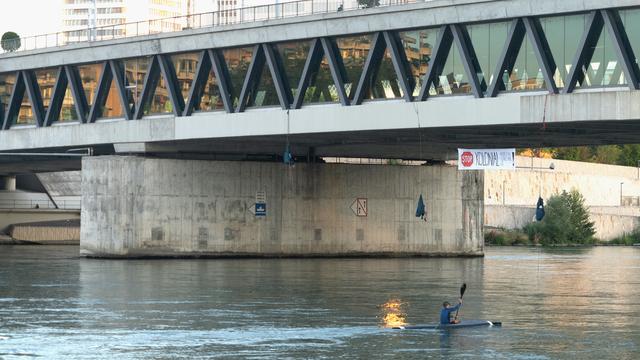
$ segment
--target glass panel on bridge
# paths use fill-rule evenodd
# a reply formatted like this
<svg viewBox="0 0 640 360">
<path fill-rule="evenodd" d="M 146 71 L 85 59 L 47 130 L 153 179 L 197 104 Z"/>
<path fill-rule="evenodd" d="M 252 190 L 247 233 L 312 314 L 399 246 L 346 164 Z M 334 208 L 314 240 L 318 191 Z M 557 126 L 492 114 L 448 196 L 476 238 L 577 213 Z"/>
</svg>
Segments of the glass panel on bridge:
<svg viewBox="0 0 640 360">
<path fill-rule="evenodd" d="M 239 98 L 248 68 L 252 61 L 253 49 L 252 47 L 245 47 L 243 48 L 236 48 L 226 49 L 222 51 L 228 70 L 230 79 L 229 82 L 231 97 L 234 109 L 238 106 Z"/>
<path fill-rule="evenodd" d="M 247 101 L 248 99 L 247 107 L 279 106 L 280 102 L 278 97 L 273 79 L 270 71 L 265 61 L 257 86 L 248 94 Z"/>
<path fill-rule="evenodd" d="M 14 73 L 2 73 L 0 76 L 0 103 L 5 110 L 7 109 L 13 90 L 15 84 L 16 74 Z M 0 118 L 0 123 L 4 120 Z M 2 111 L 0 111 L 0 114 L 2 114 Z"/>
<path fill-rule="evenodd" d="M 629 10 L 623 10 L 619 11 L 620 16 L 622 20 L 625 30 L 634 53 L 635 57 L 634 61 L 638 64 L 638 58 L 640 55 L 640 9 L 631 9 Z"/>
<path fill-rule="evenodd" d="M 157 75 L 159 78 L 157 85 L 149 102 L 144 109 L 144 115 L 164 114 L 173 112 L 173 104 L 170 99 L 166 81 L 159 70 Z"/>
<path fill-rule="evenodd" d="M 415 86 L 413 93 L 413 96 L 418 96 L 421 88 L 423 79 L 426 74 L 427 73 L 432 54 L 433 47 L 436 41 L 438 31 L 437 27 L 432 29 L 425 29 L 399 32 L 408 61 L 411 67 L 411 71 L 414 78 Z"/>
<path fill-rule="evenodd" d="M 278 44 L 276 46 L 280 56 L 286 76 L 292 91 L 293 97 L 295 97 L 297 93 L 300 80 L 309 51 L 310 47 L 310 43 L 306 40 L 301 42 L 289 42 Z"/>
<path fill-rule="evenodd" d="M 510 74 L 506 69 L 503 74 L 503 79 L 506 91 L 521 91 L 547 89 L 543 74 L 537 59 L 532 45 L 529 40 L 528 36 L 525 36 L 514 65 L 513 69 Z"/>
<path fill-rule="evenodd" d="M 494 73 L 506 41 L 510 24 L 509 22 L 494 23 L 471 25 L 467 27 L 476 56 L 480 65 L 481 72 L 477 74 L 479 82 L 485 81 L 487 88 L 491 85 L 495 77 Z"/>
<path fill-rule="evenodd" d="M 61 111 L 58 118 L 57 122 L 73 122 L 80 121 L 76 110 L 75 104 L 75 100 L 73 97 L 72 92 L 69 85 L 67 85 L 61 108 Z"/>
<path fill-rule="evenodd" d="M 346 74 L 344 81 L 345 91 L 351 101 L 355 95 L 356 89 L 362 73 L 371 44 L 373 37 L 372 33 L 358 36 L 342 37 L 336 38 L 336 43 L 343 62 Z"/>
<path fill-rule="evenodd" d="M 189 92 L 195 76 L 198 64 L 200 53 L 186 53 L 171 55 L 170 58 L 173 64 L 178 82 L 178 87 L 183 97 L 185 104 L 188 100 Z"/>
<path fill-rule="evenodd" d="M 326 57 L 323 57 L 317 72 L 310 77 L 310 82 L 305 94 L 303 104 L 318 103 L 334 103 L 339 102 L 339 97 L 336 85 L 335 84 L 331 75 L 330 68 L 328 63 Z"/>
<path fill-rule="evenodd" d="M 80 77 L 85 95 L 88 106 L 92 106 L 94 100 L 103 66 L 102 64 L 87 64 L 85 65 L 81 65 L 77 67 Z"/>
<path fill-rule="evenodd" d="M 439 82 L 434 95 L 430 90 L 430 95 L 434 96 L 443 95 L 448 95 L 467 94 L 471 93 L 472 89 L 468 79 L 457 45 L 453 42 L 442 72 L 438 77 Z"/>
<path fill-rule="evenodd" d="M 400 98 L 404 96 L 401 86 L 400 86 L 397 74 L 393 65 L 389 49 L 386 49 L 380 64 L 379 70 L 375 72 L 375 77 L 369 87 L 364 99 L 387 99 Z"/>
<path fill-rule="evenodd" d="M 58 69 L 53 68 L 37 70 L 36 69 L 35 74 L 37 81 L 41 94 L 43 106 L 43 113 L 46 113 L 51 101 L 58 73 Z"/>
<path fill-rule="evenodd" d="M 130 107 L 137 105 L 143 90 L 145 77 L 150 63 L 150 57 L 141 57 L 139 58 L 126 59 L 122 61 L 125 77 L 125 87 Z"/>
<path fill-rule="evenodd" d="M 37 124 L 31 105 L 31 101 L 30 100 L 27 92 L 25 90 L 24 94 L 19 112 L 17 119 L 12 119 L 11 124 L 22 125 L 33 125 Z"/>
<path fill-rule="evenodd" d="M 627 84 L 626 78 L 616 54 L 612 39 L 606 26 L 604 26 L 597 44 L 594 48 L 594 52 L 590 64 L 582 69 L 585 79 L 575 87 L 591 87 L 614 86 L 622 86 Z"/>
<path fill-rule="evenodd" d="M 553 77 L 558 88 L 563 88 L 565 80 L 572 67 L 573 62 L 577 52 L 580 41 L 584 31 L 586 18 L 585 14 L 550 17 L 540 19 L 541 24 L 557 67 Z"/>
<path fill-rule="evenodd" d="M 111 81 L 111 83 L 108 94 L 106 99 L 105 104 L 102 108 L 101 114 L 100 118 L 124 118 L 124 112 L 119 94 L 116 85 L 116 81 Z"/>
<path fill-rule="evenodd" d="M 224 106 L 222 98 L 214 72 L 210 70 L 199 104 L 196 105 L 195 111 L 215 111 L 224 110 Z"/>
<path fill-rule="evenodd" d="M 103 70 L 103 64 L 88 64 L 79 66 L 78 69 L 85 94 L 88 105 L 93 106 L 98 88 L 98 83 Z M 124 117 L 124 113 L 122 107 L 119 95 L 114 80 L 112 79 L 108 92 L 104 106 L 101 109 L 99 116 L 100 119 L 113 118 L 120 118 Z"/>
</svg>

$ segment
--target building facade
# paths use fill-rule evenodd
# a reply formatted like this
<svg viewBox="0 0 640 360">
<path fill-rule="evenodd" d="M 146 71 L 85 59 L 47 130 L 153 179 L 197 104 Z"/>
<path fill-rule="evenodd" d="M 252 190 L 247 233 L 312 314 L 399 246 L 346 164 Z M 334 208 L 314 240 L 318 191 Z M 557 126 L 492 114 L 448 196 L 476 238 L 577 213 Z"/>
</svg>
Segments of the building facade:
<svg viewBox="0 0 640 360">
<path fill-rule="evenodd" d="M 94 41 L 139 33 L 143 34 L 166 31 L 178 31 L 186 26 L 186 19 L 175 18 L 186 14 L 189 1 L 183 0 L 63 0 L 63 19 L 64 43 L 70 43 L 90 40 Z M 145 21 L 147 23 L 130 26 L 122 25 L 139 21 Z"/>
<path fill-rule="evenodd" d="M 211 2 L 207 5 L 210 10 L 216 12 L 214 22 L 221 25 L 285 17 L 294 17 L 324 11 L 329 12 L 333 12 L 339 9 L 352 9 L 358 7 L 358 0 L 311 0 L 305 1 L 283 0 L 204 0 Z"/>
</svg>

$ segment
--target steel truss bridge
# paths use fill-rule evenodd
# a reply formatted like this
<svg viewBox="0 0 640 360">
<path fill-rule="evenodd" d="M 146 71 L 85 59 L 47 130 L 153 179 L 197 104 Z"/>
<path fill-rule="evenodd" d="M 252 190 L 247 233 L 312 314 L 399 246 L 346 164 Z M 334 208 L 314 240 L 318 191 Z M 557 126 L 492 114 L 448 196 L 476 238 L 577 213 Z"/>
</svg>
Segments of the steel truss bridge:
<svg viewBox="0 0 640 360">
<path fill-rule="evenodd" d="M 427 3 L 358 11 L 308 19 L 312 31 L 293 33 L 301 25 L 284 20 L 272 26 L 287 32 L 278 39 L 247 43 L 235 39 L 221 41 L 221 47 L 176 46 L 186 37 L 218 36 L 201 32 L 177 36 L 172 46 L 159 46 L 133 54 L 124 53 L 117 42 L 65 47 L 0 56 L 0 74 L 14 78 L 13 87 L 0 87 L 1 114 L 0 151 L 68 148 L 76 146 L 133 143 L 165 145 L 175 150 L 182 144 L 186 152 L 219 147 L 220 153 L 278 153 L 285 133 L 299 149 L 315 148 L 316 154 L 338 156 L 436 157 L 458 146 L 507 146 L 591 144 L 637 142 L 640 126 L 635 124 L 640 111 L 623 102 L 635 102 L 640 84 L 640 73 L 636 53 L 640 48 L 636 34 L 627 30 L 632 23 L 622 17 L 636 10 L 627 6 L 586 9 L 579 1 L 569 1 L 561 13 L 553 13 L 553 1 L 541 0 L 541 10 L 526 16 L 495 15 L 496 9 L 527 3 L 520 1 L 467 1 L 458 5 Z M 570 60 L 558 59 L 553 47 L 554 34 L 545 33 L 546 19 L 580 15 L 584 21 Z M 488 65 L 480 65 L 487 51 L 473 41 L 470 27 L 508 22 L 505 40 Z M 338 44 L 341 35 L 367 35 L 370 40 L 356 80 L 347 68 L 355 62 Z M 414 15 L 446 11 L 469 12 L 485 7 L 491 14 L 485 19 L 467 13 L 471 21 L 437 24 L 432 15 L 419 27 Z M 295 40 L 309 49 L 301 60 L 300 77 L 291 76 L 278 45 Z M 252 47 L 251 56 L 241 81 L 235 80 L 225 53 L 234 40 L 237 47 Z M 200 128 L 204 121 L 201 101 L 211 75 L 214 79 L 222 112 L 210 112 L 210 117 L 223 121 Z M 418 66 L 403 33 L 421 29 L 438 32 L 434 42 L 419 48 L 426 66 Z M 148 57 L 141 89 L 135 98 L 131 95 L 132 82 L 122 62 L 130 55 Z M 197 55 L 197 65 L 189 82 L 180 79 L 171 57 L 182 52 Z M 330 84 L 320 92 L 340 105 L 315 105 L 310 98 L 310 89 L 318 84 L 318 74 L 325 69 L 330 73 Z M 519 88 L 513 83 L 527 43 L 527 51 L 535 57 L 533 75 Z M 85 130 L 103 121 L 106 102 L 113 88 L 122 111 L 119 121 L 110 120 L 98 130 Z M 34 64 L 40 58 L 55 75 L 55 83 L 45 98 Z M 79 67 L 90 63 L 101 67 L 94 91 L 88 92 Z M 362 32 L 363 25 L 353 26 L 357 31 L 349 34 L 330 34 L 332 25 L 342 29 L 348 21 L 368 21 L 374 31 Z M 166 90 L 167 102 L 162 114 L 148 113 L 160 83 Z M 157 123 L 167 131 L 148 132 L 121 123 L 142 120 Z M 274 88 L 278 111 L 271 106 L 261 106 L 258 100 L 265 86 Z M 588 109 L 597 94 L 600 105 L 617 98 L 619 108 L 610 117 L 606 110 Z M 60 117 L 65 103 L 71 103 L 76 117 L 70 120 Z M 454 48 L 463 71 L 451 77 Z M 379 85 L 382 68 L 388 65 L 393 69 L 383 75 L 389 77 L 386 90 Z M 256 122 L 277 119 L 275 127 L 254 129 Z M 259 31 L 270 26 L 268 22 L 251 29 L 232 28 L 230 32 Z M 562 110 L 570 103 L 586 109 L 584 113 Z M 86 59 L 63 56 L 66 50 L 73 54 L 88 53 Z M 451 115 L 449 119 L 431 120 L 456 112 L 461 105 L 464 115 Z M 594 67 L 596 56 L 614 56 Z M 398 15 L 414 16 L 410 28 Z M 31 121 L 19 122 L 25 111 L 33 115 Z M 135 41 L 165 41 L 141 36 Z M 49 134 L 35 131 L 40 128 L 57 129 Z M 58 54 L 54 60 L 46 59 L 50 52 Z M 539 121 L 549 119 L 542 132 Z M 103 58 L 113 46 L 112 58 Z M 23 56 L 28 68 L 19 68 Z M 363 118 L 368 118 L 373 125 L 364 125 Z M 616 127 L 605 123 L 616 119 Z M 412 120 L 402 120 L 415 112 Z M 314 32 L 323 36 L 304 36 Z M 488 116 L 501 117 L 498 122 Z M 188 118 L 199 118 L 189 124 Z"/>
</svg>

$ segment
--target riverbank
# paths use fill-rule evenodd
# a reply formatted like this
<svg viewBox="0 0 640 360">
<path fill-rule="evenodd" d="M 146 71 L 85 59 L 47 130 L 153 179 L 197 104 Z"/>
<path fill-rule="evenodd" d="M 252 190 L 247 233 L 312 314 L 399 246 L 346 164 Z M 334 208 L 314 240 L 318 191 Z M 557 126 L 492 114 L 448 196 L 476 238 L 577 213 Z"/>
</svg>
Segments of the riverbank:
<svg viewBox="0 0 640 360">
<path fill-rule="evenodd" d="M 8 234 L 0 234 L 0 245 L 79 245 L 80 239 L 80 219 L 62 220 L 24 223 L 10 225 L 5 232 Z"/>
<path fill-rule="evenodd" d="M 605 241 L 595 238 L 590 239 L 583 243 L 568 243 L 549 245 L 543 245 L 531 238 L 528 234 L 521 230 L 514 230 L 495 228 L 487 228 L 484 232 L 485 246 L 535 246 L 558 247 L 573 247 L 596 246 L 640 246 L 640 232 L 635 231 L 630 234 L 626 234 L 622 236 L 609 241 Z"/>
</svg>

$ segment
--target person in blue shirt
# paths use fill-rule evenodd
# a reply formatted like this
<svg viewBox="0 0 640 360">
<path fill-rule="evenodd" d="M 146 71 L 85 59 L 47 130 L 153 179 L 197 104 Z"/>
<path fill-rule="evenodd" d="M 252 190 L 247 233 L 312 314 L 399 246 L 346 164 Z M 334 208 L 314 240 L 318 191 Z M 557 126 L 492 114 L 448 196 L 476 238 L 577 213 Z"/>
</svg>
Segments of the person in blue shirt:
<svg viewBox="0 0 640 360">
<path fill-rule="evenodd" d="M 440 325 L 456 324 L 460 322 L 460 320 L 452 319 L 452 313 L 455 313 L 462 305 L 462 299 L 459 299 L 457 305 L 453 306 L 448 302 L 445 301 L 443 304 L 443 307 L 440 314 Z"/>
</svg>

